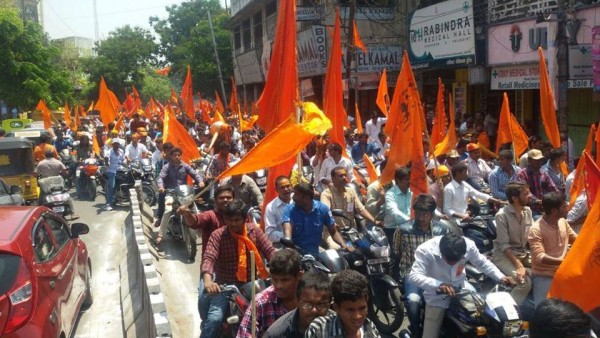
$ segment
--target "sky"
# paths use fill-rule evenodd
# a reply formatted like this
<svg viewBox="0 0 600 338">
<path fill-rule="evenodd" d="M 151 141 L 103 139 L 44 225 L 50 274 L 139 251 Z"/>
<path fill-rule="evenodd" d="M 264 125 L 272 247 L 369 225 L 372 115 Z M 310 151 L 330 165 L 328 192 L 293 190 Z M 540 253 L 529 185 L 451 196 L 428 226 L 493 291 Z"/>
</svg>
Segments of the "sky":
<svg viewBox="0 0 600 338">
<path fill-rule="evenodd" d="M 110 32 L 123 25 L 139 26 L 152 31 L 148 18 L 155 15 L 161 19 L 167 18 L 166 6 L 183 3 L 185 0 L 96 0 L 98 16 L 99 34 L 100 39 L 106 38 Z M 80 36 L 94 39 L 93 0 L 43 0 L 44 29 L 53 39 L 74 36 Z M 223 7 L 225 0 L 221 0 Z"/>
</svg>

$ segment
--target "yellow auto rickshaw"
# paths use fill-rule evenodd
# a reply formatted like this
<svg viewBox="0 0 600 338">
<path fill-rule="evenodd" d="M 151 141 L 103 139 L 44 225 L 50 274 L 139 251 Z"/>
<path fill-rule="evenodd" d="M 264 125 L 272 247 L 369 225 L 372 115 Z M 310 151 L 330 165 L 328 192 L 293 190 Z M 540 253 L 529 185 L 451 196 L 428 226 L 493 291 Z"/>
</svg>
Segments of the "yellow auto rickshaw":
<svg viewBox="0 0 600 338">
<path fill-rule="evenodd" d="M 37 178 L 34 174 L 33 143 L 28 139 L 17 137 L 0 138 L 0 175 L 8 185 L 15 185 L 21 188 L 23 198 L 27 204 L 33 204 L 37 203 L 39 196 L 39 188 L 37 182 Z"/>
</svg>

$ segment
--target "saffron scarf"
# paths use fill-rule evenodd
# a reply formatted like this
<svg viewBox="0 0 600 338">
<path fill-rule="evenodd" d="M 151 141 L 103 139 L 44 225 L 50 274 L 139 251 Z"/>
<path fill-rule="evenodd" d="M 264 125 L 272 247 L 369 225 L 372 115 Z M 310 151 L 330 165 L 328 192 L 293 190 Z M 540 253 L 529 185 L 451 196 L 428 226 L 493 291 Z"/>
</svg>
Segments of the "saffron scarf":
<svg viewBox="0 0 600 338">
<path fill-rule="evenodd" d="M 238 281 L 243 282 L 247 282 L 247 266 L 248 264 L 247 251 L 251 251 L 254 252 L 256 265 L 261 279 L 267 279 L 269 275 L 267 271 L 264 266 L 262 258 L 258 250 L 253 242 L 248 238 L 247 233 L 247 227 L 248 226 L 244 225 L 242 234 L 238 234 L 229 229 L 229 233 L 237 240 L 238 252 L 238 269 L 236 275 Z"/>
</svg>

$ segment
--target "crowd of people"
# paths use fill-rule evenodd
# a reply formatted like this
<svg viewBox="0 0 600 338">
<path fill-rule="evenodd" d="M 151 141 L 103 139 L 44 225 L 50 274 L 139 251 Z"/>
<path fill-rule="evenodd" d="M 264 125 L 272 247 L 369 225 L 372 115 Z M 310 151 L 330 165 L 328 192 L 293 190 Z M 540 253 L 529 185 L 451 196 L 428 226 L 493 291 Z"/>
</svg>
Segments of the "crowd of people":
<svg viewBox="0 0 600 338">
<path fill-rule="evenodd" d="M 264 136 L 258 126 L 240 133 L 236 114 L 229 116 L 216 141 L 212 140 L 211 126 L 201 121 L 192 121 L 182 114 L 179 120 L 195 139 L 202 155 L 210 159 L 204 169 L 182 161 L 182 149 L 163 139 L 161 120 L 134 112 L 119 130 L 113 125 L 97 127 L 94 119 L 84 119 L 76 134 L 63 124 L 54 139 L 44 139 L 34 154 L 41 164 L 72 140 L 78 141 L 78 158 L 92 155 L 91 139 L 95 139 L 107 164 L 109 180 L 105 211 L 114 207 L 114 181 L 117 167 L 147 157 L 152 159 L 159 195 L 155 226 L 159 228 L 155 243 L 159 249 L 166 236 L 165 191 L 186 183 L 189 176 L 200 188 L 213 184 L 214 209 L 196 214 L 185 206 L 176 211 L 190 228 L 198 229 L 202 235 L 202 252 L 198 307 L 201 319 L 201 337 L 217 337 L 228 306 L 226 297 L 220 294 L 219 285 L 246 283 L 251 276 L 247 251 L 257 252 L 257 275 L 262 278 L 270 277 L 272 285 L 256 296 L 257 312 L 256 337 L 380 337 L 378 330 L 367 317 L 368 283 L 364 276 L 352 270 L 344 270 L 332 280 L 322 273 L 302 271 L 299 253 L 290 249 L 281 249 L 281 238 L 289 239 L 304 252 L 316 255 L 323 249 L 354 250 L 341 236 L 339 229 L 360 226 L 352 220 L 358 214 L 371 226 L 382 228 L 392 246 L 391 273 L 403 286 L 412 337 L 437 338 L 451 296 L 458 287 L 469 288 L 464 269 L 466 262 L 471 262 L 496 282 L 515 286 L 510 293 L 519 306 L 532 294 L 537 309 L 531 323 L 531 337 L 568 337 L 574 332 L 590 335 L 590 319 L 572 304 L 546 298 L 554 274 L 565 257 L 587 215 L 587 205 L 584 192 L 573 202 L 568 197 L 574 174 L 566 175 L 560 170 L 563 163 L 572 169 L 570 142 L 563 134 L 565 149 L 552 149 L 537 136 L 530 136 L 529 150 L 524 154 L 516 154 L 505 146 L 497 155 L 489 151 L 495 139 L 494 118 L 478 115 L 466 118 L 459 128 L 460 139 L 455 148 L 436 158 L 424 155 L 430 193 L 412 196 L 409 166 L 395 168 L 393 183 L 383 185 L 377 180 L 370 182 L 361 172 L 364 155 L 368 155 L 381 173 L 386 167 L 390 144 L 382 129 L 387 120 L 374 111 L 359 134 L 353 127 L 346 131 L 346 144 L 330 143 L 327 135 L 316 137 L 301 153 L 301 161 L 292 173 L 274 178 L 277 195 L 274 200 L 263 200 L 264 196 L 250 173 L 214 182 L 215 178 L 246 155 Z M 474 219 L 481 204 L 495 210 L 496 237 L 489 257 L 481 253 L 475 241 L 462 233 L 460 224 Z M 264 229 L 248 222 L 247 212 L 250 207 L 263 207 Z M 552 327 L 556 332 L 572 330 L 568 335 L 549 335 L 547 329 L 557 313 L 576 318 Z M 241 322 L 237 337 L 250 337 L 251 319 L 249 310 Z M 331 209 L 341 210 L 345 217 L 332 216 Z M 426 304 L 423 321 L 420 314 L 423 300 Z M 426 153 L 430 146 L 424 137 Z M 302 168 L 309 168 L 309 177 Z"/>
</svg>

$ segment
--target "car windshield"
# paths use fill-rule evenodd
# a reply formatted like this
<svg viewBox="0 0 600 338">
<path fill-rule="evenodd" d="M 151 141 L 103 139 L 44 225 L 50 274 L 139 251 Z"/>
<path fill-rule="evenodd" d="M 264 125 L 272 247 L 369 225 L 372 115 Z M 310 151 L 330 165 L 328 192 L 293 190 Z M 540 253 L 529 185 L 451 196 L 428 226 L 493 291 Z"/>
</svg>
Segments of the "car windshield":
<svg viewBox="0 0 600 338">
<path fill-rule="evenodd" d="M 0 296 L 6 293 L 14 283 L 16 279 L 19 267 L 20 257 L 10 254 L 0 253 Z"/>
<path fill-rule="evenodd" d="M 29 174 L 33 171 L 34 167 L 33 161 L 32 152 L 31 148 L 19 148 L 15 149 L 8 149 L 0 150 L 0 176 L 11 176 L 25 174 Z"/>
</svg>

